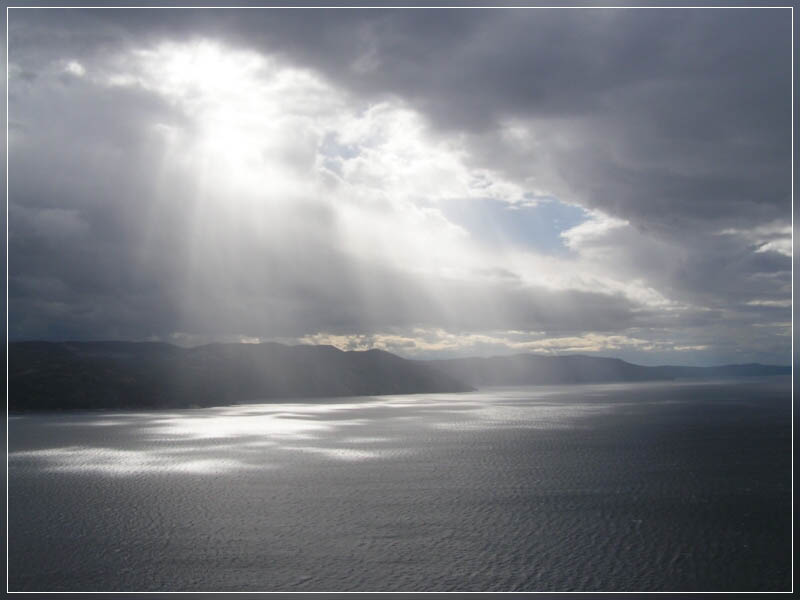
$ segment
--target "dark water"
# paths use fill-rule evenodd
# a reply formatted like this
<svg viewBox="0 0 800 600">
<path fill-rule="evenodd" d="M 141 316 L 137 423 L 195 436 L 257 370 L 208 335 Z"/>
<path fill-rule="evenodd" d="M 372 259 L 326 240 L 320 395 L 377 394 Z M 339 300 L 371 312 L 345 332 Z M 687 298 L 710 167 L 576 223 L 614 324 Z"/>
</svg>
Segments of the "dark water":
<svg viewBox="0 0 800 600">
<path fill-rule="evenodd" d="M 338 399 L 316 402 L 143 413 L 107 412 L 12 416 L 9 425 L 9 590 L 146 591 L 150 590 L 261 591 L 620 591 L 789 590 L 791 574 L 791 392 L 788 377 L 758 381 L 567 386 L 492 390 L 468 394 Z"/>
</svg>

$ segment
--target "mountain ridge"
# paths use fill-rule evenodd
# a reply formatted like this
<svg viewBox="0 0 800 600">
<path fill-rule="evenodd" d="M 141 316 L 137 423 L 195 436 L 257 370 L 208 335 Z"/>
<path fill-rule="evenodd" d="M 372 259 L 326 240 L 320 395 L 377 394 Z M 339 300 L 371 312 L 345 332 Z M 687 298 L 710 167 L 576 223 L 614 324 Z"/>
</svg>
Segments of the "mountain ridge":
<svg viewBox="0 0 800 600">
<path fill-rule="evenodd" d="M 471 357 L 425 361 L 439 370 L 474 386 L 617 382 L 632 381 L 650 381 L 692 378 L 727 377 L 791 374 L 791 366 L 763 365 L 758 363 L 732 364 L 709 367 L 698 367 L 669 365 L 649 366 L 637 365 L 618 358 L 602 357 L 576 354 L 567 355 L 516 354 L 507 356 Z"/>
<path fill-rule="evenodd" d="M 8 344 L 9 411 L 108 408 L 169 408 L 224 405 L 281 398 L 303 398 L 472 391 L 482 386 L 649 381 L 690 378 L 791 374 L 791 367 L 753 363 L 707 367 L 659 366 L 647 367 L 612 358 L 581 355 L 547 355 L 527 354 L 430 360 L 409 360 L 380 349 L 347 352 L 330 345 L 287 345 L 271 342 L 259 344 L 217 343 L 185 348 L 162 342 L 127 342 L 123 341 L 65 342 L 29 341 Z"/>
</svg>

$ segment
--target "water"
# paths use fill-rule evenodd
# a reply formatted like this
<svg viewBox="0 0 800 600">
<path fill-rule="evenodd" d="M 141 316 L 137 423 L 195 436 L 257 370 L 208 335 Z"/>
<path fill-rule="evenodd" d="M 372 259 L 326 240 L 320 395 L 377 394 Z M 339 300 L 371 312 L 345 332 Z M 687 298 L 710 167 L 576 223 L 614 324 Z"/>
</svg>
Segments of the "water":
<svg viewBox="0 0 800 600">
<path fill-rule="evenodd" d="M 789 590 L 791 574 L 791 395 L 788 377 L 760 381 L 591 385 L 486 390 L 468 394 L 352 398 L 163 412 L 89 412 L 11 416 L 9 423 L 9 587 L 11 591 L 446 591 L 623 591 Z"/>
</svg>

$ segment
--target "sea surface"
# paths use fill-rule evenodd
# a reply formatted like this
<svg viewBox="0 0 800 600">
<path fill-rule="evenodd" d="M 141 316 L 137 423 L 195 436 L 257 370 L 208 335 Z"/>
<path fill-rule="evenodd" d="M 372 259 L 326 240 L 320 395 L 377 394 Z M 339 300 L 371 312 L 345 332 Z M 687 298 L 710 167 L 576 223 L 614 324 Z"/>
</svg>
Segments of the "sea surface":
<svg viewBox="0 0 800 600">
<path fill-rule="evenodd" d="M 491 389 L 472 393 L 343 398 L 154 412 L 81 412 L 11 415 L 9 421 L 9 587 L 10 591 L 786 591 L 791 586 L 791 384 L 788 377 L 755 380 L 587 385 Z"/>
</svg>

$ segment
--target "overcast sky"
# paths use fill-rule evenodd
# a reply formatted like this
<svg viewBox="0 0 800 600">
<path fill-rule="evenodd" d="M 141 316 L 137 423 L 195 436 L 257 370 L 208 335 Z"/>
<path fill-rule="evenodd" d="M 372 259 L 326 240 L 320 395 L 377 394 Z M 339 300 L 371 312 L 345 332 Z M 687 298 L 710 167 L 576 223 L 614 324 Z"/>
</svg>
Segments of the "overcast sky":
<svg viewBox="0 0 800 600">
<path fill-rule="evenodd" d="M 791 11 L 787 9 L 349 9 L 9 10 L 9 338 L 159 340 L 187 345 L 209 342 L 274 340 L 292 343 L 332 343 L 343 349 L 382 348 L 410 358 L 521 353 L 596 353 L 646 364 L 713 364 L 754 361 L 789 364 L 791 345 Z"/>
</svg>

